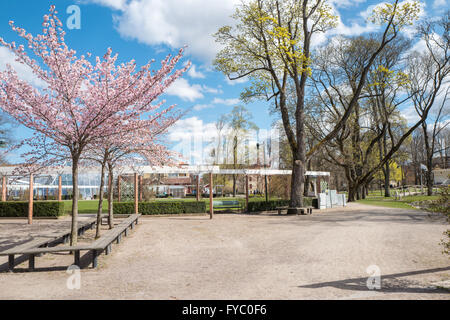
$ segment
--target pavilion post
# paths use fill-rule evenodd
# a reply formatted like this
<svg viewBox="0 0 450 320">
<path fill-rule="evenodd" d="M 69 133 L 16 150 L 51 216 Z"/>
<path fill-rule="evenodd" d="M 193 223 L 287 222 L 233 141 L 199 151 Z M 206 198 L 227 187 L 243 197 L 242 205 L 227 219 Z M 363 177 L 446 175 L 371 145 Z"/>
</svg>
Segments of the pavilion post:
<svg viewBox="0 0 450 320">
<path fill-rule="evenodd" d="M 246 200 L 246 208 L 245 206 L 246 211 L 247 213 L 249 209 L 248 209 L 249 193 L 249 178 L 247 174 L 245 177 L 245 184 Z"/>
<path fill-rule="evenodd" d="M 286 179 L 285 190 L 285 198 L 288 199 L 289 199 L 289 181 L 290 180 Z"/>
<path fill-rule="evenodd" d="M 122 176 L 118 175 L 118 180 L 117 184 L 118 188 L 118 202 L 121 202 L 121 177 Z"/>
<path fill-rule="evenodd" d="M 139 190 L 138 183 L 138 176 L 136 172 L 134 175 L 134 188 L 135 193 L 134 198 L 135 210 L 135 214 L 138 214 L 138 188 Z"/>
<path fill-rule="evenodd" d="M 6 200 L 6 188 L 7 180 L 6 176 L 3 176 L 2 179 L 2 202 L 5 202 Z"/>
<path fill-rule="evenodd" d="M 318 186 L 317 177 L 314 177 L 314 194 L 316 198 L 318 195 Z"/>
<path fill-rule="evenodd" d="M 317 192 L 318 194 L 321 193 L 321 179 L 319 175 L 317 178 L 317 183 L 316 181 L 317 187 Z"/>
<path fill-rule="evenodd" d="M 139 175 L 139 188 L 138 186 L 139 194 L 139 201 L 142 202 L 143 196 L 143 176 L 141 175 Z"/>
<path fill-rule="evenodd" d="M 29 197 L 28 216 L 28 224 L 32 224 L 33 212 L 33 174 L 30 174 L 29 187 Z"/>
<path fill-rule="evenodd" d="M 210 207 L 210 219 L 214 218 L 213 217 L 213 175 L 211 171 L 209 174 L 210 182 L 209 189 Z"/>
<path fill-rule="evenodd" d="M 266 174 L 265 176 L 264 184 L 265 188 L 265 197 L 267 203 L 268 201 L 268 178 Z"/>
<path fill-rule="evenodd" d="M 196 180 L 196 200 L 197 202 L 200 201 L 200 192 L 199 188 L 200 184 L 200 174 L 198 174 Z"/>
<path fill-rule="evenodd" d="M 62 201 L 62 177 L 61 174 L 58 178 L 58 201 Z"/>
</svg>

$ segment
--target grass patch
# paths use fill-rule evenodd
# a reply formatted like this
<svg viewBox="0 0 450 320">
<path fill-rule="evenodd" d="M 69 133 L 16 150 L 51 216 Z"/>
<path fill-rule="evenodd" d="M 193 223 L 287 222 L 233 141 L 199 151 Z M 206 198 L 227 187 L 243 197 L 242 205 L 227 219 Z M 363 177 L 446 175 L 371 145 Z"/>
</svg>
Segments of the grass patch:
<svg viewBox="0 0 450 320">
<path fill-rule="evenodd" d="M 419 195 L 409 196 L 404 197 L 400 200 L 395 200 L 394 197 L 370 197 L 370 196 L 365 199 L 359 200 L 357 202 L 369 205 L 388 207 L 394 208 L 409 209 L 417 209 L 410 205 L 412 202 L 421 201 L 427 201 L 436 200 L 440 197 L 437 195 L 433 196 Z"/>
<path fill-rule="evenodd" d="M 78 213 L 82 214 L 91 213 L 96 213 L 98 209 L 98 200 L 79 200 L 78 203 Z M 71 214 L 72 208 L 72 200 L 65 200 L 63 201 L 64 205 L 64 210 L 66 214 Z M 102 207 L 102 211 L 103 213 L 107 213 L 107 201 L 103 199 Z"/>
</svg>

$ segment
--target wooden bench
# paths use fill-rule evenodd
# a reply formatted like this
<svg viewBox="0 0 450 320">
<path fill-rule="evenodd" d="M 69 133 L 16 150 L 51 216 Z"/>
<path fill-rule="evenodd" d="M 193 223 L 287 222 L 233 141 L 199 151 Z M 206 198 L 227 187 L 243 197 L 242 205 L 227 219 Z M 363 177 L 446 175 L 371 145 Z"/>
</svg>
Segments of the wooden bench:
<svg viewBox="0 0 450 320">
<path fill-rule="evenodd" d="M 241 209 L 241 205 L 240 205 L 239 201 L 235 200 L 215 200 L 217 201 L 213 201 L 213 208 L 216 209 Z"/>
<path fill-rule="evenodd" d="M 299 208 L 302 215 L 306 213 L 307 214 L 312 214 L 312 209 L 314 209 L 314 207 L 310 206 L 306 207 L 303 207 Z M 283 210 L 287 210 L 290 208 L 287 206 L 283 206 L 282 207 L 278 207 L 274 208 L 278 211 L 279 216 L 280 215 Z"/>
<path fill-rule="evenodd" d="M 8 255 L 9 259 L 9 269 L 11 272 L 14 268 L 14 256 L 19 254 L 22 255 L 29 255 L 29 269 L 33 271 L 35 262 L 35 256 L 47 253 L 66 252 L 74 252 L 74 265 L 80 265 L 80 251 L 92 251 L 93 260 L 92 261 L 93 267 L 96 268 L 98 259 L 97 258 L 99 254 L 106 250 L 106 254 L 111 253 L 111 246 L 112 242 L 117 241 L 119 244 L 123 233 L 127 236 L 129 228 L 133 229 L 135 223 L 136 225 L 141 214 L 133 214 L 122 221 L 119 225 L 112 229 L 107 231 L 102 237 L 90 244 L 71 246 L 61 246 L 41 248 L 39 247 L 33 247 L 23 248 L 17 247 L 1 252 L 0 255 Z"/>
<path fill-rule="evenodd" d="M 20 253 L 29 249 L 40 248 L 46 248 L 52 244 L 56 244 L 61 242 L 66 243 L 69 241 L 71 231 L 65 231 L 61 232 L 47 236 L 36 237 L 31 240 L 7 250 L 0 252 L 0 256 L 8 255 L 8 265 L 10 270 L 14 269 L 15 263 L 15 255 L 24 255 Z M 85 221 L 79 221 L 78 226 L 77 234 L 80 235 L 84 234 L 85 231 L 93 227 L 96 223 L 96 218 Z M 34 256 L 29 258 L 30 265 L 34 265 Z"/>
</svg>

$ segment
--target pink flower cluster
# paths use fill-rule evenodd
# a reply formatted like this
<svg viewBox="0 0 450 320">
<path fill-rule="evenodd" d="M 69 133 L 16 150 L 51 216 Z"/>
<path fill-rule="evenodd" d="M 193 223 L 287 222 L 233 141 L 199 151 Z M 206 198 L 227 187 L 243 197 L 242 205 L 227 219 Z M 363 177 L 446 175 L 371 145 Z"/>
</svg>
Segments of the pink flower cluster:
<svg viewBox="0 0 450 320">
<path fill-rule="evenodd" d="M 37 88 L 19 78 L 16 72 L 9 65 L 5 71 L 0 71 L 0 108 L 23 125 L 35 131 L 34 136 L 19 143 L 30 146 L 33 150 L 24 155 L 28 166 L 39 164 L 43 165 L 56 164 L 68 158 L 76 165 L 86 150 L 122 147 L 122 152 L 143 154 L 150 163 L 162 163 L 171 155 L 158 141 L 157 137 L 178 119 L 173 106 L 162 108 L 164 101 L 155 102 L 166 89 L 190 67 L 190 62 L 183 69 L 175 70 L 175 66 L 182 57 L 183 49 L 175 56 L 168 55 L 161 63 L 161 67 L 155 71 L 151 71 L 152 61 L 138 69 L 134 60 L 116 65 L 117 55 L 109 48 L 102 58 L 97 57 L 94 65 L 83 55 L 77 57 L 76 52 L 65 44 L 65 33 L 53 5 L 48 15 L 43 16 L 43 33 L 35 36 L 10 22 L 12 29 L 26 41 L 28 49 L 41 60 L 45 68 L 41 66 L 26 53 L 24 45 L 17 46 L 14 42 L 8 43 L 0 37 L 0 43 L 11 50 L 16 56 L 18 61 L 28 66 L 36 76 L 46 84 L 43 88 Z"/>
</svg>

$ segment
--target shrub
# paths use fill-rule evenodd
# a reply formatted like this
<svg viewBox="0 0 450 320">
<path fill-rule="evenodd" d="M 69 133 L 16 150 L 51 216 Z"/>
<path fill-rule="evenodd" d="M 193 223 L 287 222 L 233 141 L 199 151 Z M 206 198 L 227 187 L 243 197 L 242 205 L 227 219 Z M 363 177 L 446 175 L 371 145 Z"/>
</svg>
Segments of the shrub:
<svg viewBox="0 0 450 320">
<path fill-rule="evenodd" d="M 194 201 L 155 201 L 151 202 L 140 202 L 138 205 L 138 210 L 140 214 L 147 215 L 170 214 L 197 213 L 206 213 L 206 206 L 205 202 L 201 201 L 200 202 Z M 114 210 L 114 214 L 129 214 L 134 213 L 134 202 L 116 202 L 113 206 Z"/>
<path fill-rule="evenodd" d="M 64 215 L 64 203 L 55 201 L 33 201 L 33 217 L 58 217 Z M 28 202 L 22 201 L 9 201 L 7 202 L 0 202 L 0 217 L 28 217 Z"/>
</svg>

